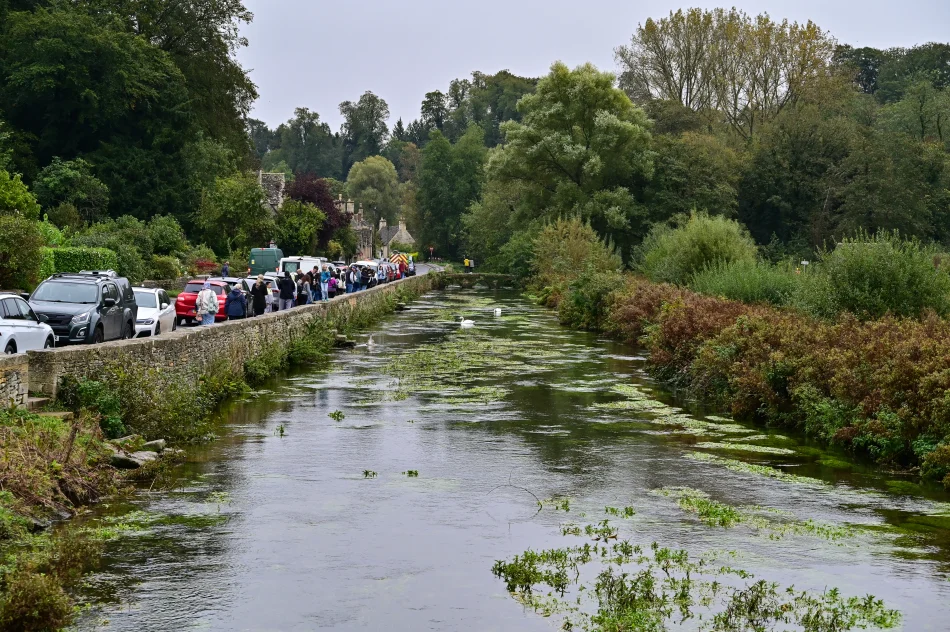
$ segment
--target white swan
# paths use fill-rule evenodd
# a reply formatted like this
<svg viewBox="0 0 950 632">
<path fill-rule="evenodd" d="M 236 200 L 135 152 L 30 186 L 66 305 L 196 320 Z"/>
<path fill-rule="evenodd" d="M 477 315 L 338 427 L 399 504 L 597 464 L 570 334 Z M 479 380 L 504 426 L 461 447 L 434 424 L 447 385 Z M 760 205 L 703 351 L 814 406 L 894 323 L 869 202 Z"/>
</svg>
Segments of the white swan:
<svg viewBox="0 0 950 632">
<path fill-rule="evenodd" d="M 376 345 L 372 335 L 370 335 L 370 336 L 367 343 L 367 347 L 371 349 L 375 347 Z"/>
<path fill-rule="evenodd" d="M 502 314 L 502 309 L 500 308 L 495 308 L 494 310 L 494 314 L 496 317 L 500 317 Z"/>
<path fill-rule="evenodd" d="M 473 328 L 475 325 L 474 321 L 470 320 L 466 320 L 464 317 L 460 316 L 460 324 L 461 328 L 465 329 L 469 328 Z"/>
</svg>

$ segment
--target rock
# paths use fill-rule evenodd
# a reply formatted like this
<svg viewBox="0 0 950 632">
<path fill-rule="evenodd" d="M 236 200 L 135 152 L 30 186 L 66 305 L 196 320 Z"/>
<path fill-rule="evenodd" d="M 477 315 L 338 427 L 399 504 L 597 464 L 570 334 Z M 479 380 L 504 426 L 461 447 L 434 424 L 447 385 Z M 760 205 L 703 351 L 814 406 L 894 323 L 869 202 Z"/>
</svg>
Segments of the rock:
<svg viewBox="0 0 950 632">
<path fill-rule="evenodd" d="M 142 450 L 151 452 L 155 452 L 160 453 L 164 451 L 166 447 L 166 441 L 163 439 L 160 439 L 147 442 L 142 446 Z"/>
<path fill-rule="evenodd" d="M 405 303 L 397 303 L 395 310 L 396 311 L 400 312 L 409 310 Z"/>
<path fill-rule="evenodd" d="M 141 451 L 130 454 L 119 452 L 114 453 L 111 458 L 111 462 L 112 466 L 121 469 L 137 469 L 150 462 L 155 460 L 159 457 L 155 452 L 145 451 Z"/>
<path fill-rule="evenodd" d="M 344 335 L 337 335 L 335 339 L 335 346 L 340 347 L 355 347 L 355 342 L 350 340 Z"/>
</svg>

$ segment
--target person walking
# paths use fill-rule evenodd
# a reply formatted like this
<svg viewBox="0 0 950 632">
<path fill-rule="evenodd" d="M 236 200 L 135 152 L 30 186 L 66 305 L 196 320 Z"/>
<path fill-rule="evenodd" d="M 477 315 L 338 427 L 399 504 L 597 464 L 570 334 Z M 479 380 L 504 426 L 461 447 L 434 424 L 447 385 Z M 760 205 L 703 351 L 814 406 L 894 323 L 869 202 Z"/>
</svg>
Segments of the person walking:
<svg viewBox="0 0 950 632">
<path fill-rule="evenodd" d="M 326 297 L 320 295 L 320 285 L 316 282 L 320 276 L 320 272 L 318 266 L 314 265 L 310 273 L 309 273 L 311 281 L 311 302 L 316 302 Z"/>
<path fill-rule="evenodd" d="M 196 313 L 200 318 L 202 326 L 209 326 L 214 324 L 214 320 L 219 308 L 219 305 L 216 294 L 212 291 L 210 282 L 205 281 L 201 290 L 196 297 Z"/>
<path fill-rule="evenodd" d="M 279 302 L 280 310 L 291 309 L 294 305 L 294 299 L 296 288 L 294 281 L 291 279 L 289 271 L 284 271 L 284 277 L 280 280 L 279 287 L 280 304 Z"/>
<path fill-rule="evenodd" d="M 327 285 L 328 295 L 329 293 L 329 299 L 333 299 L 336 295 L 339 282 L 336 276 L 331 275 Z"/>
<path fill-rule="evenodd" d="M 329 294 L 329 285 L 331 274 L 328 266 L 324 263 L 319 279 L 321 292 L 323 301 L 328 301 L 330 297 Z"/>
<path fill-rule="evenodd" d="M 224 277 L 228 277 L 230 272 L 229 262 L 228 261 L 224 261 L 221 271 L 221 276 Z"/>
<path fill-rule="evenodd" d="M 267 299 L 270 295 L 270 290 L 265 282 L 262 275 L 258 275 L 256 281 L 251 289 L 253 316 L 259 316 L 265 313 L 267 308 Z"/>
<path fill-rule="evenodd" d="M 240 320 L 246 317 L 248 308 L 247 299 L 239 285 L 235 284 L 226 298 L 225 303 L 225 314 L 228 320 Z"/>
<path fill-rule="evenodd" d="M 361 270 L 360 275 L 360 283 L 361 289 L 367 289 L 371 287 L 373 276 L 368 266 L 366 266 Z"/>
</svg>

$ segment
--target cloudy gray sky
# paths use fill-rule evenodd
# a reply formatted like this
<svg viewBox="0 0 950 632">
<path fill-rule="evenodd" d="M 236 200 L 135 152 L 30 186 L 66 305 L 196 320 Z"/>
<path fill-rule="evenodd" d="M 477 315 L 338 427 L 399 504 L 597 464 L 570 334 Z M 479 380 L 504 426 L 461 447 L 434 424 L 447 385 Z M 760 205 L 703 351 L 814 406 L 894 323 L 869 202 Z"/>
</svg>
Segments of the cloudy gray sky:
<svg viewBox="0 0 950 632">
<path fill-rule="evenodd" d="M 297 106 L 317 111 L 336 131 L 340 125 L 339 102 L 356 99 L 368 89 L 387 100 L 392 114 L 391 125 L 401 116 L 406 122 L 418 116 L 420 102 L 427 91 L 445 90 L 452 79 L 469 76 L 474 69 L 490 73 L 504 68 L 522 76 L 540 76 L 558 59 L 572 66 L 589 61 L 603 69 L 614 70 L 613 47 L 627 42 L 636 25 L 649 17 L 662 17 L 672 8 L 734 6 L 754 14 L 766 11 L 775 19 L 812 20 L 843 42 L 858 46 L 891 47 L 950 40 L 950 7 L 947 0 L 794 0 L 671 3 L 651 0 L 482 0 L 464 3 L 457 0 L 245 0 L 246 6 L 256 14 L 254 22 L 243 30 L 251 45 L 240 53 L 241 64 L 250 69 L 261 94 L 252 115 L 274 126 L 290 118 Z"/>
</svg>

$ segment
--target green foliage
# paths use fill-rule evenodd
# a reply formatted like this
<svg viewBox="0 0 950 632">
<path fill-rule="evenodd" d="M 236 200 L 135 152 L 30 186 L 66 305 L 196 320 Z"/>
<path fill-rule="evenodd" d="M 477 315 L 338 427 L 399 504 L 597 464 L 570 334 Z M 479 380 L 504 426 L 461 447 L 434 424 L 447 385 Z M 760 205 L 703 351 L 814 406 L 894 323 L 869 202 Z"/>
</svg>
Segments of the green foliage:
<svg viewBox="0 0 950 632">
<path fill-rule="evenodd" d="M 201 231 L 206 243 L 212 247 L 219 255 L 224 255 L 237 248 L 250 248 L 266 242 L 274 235 L 274 224 L 270 211 L 265 208 L 265 193 L 253 174 L 242 173 L 225 178 L 218 178 L 212 188 L 204 191 L 195 224 Z"/>
<path fill-rule="evenodd" d="M 356 203 L 362 205 L 363 210 L 374 229 L 378 228 L 380 219 L 386 219 L 388 223 L 394 222 L 401 207 L 401 200 L 398 177 L 394 165 L 388 160 L 380 156 L 372 156 L 353 165 L 348 174 L 346 187 L 349 194 Z"/>
<path fill-rule="evenodd" d="M 919 317 L 929 308 L 942 315 L 950 313 L 950 277 L 944 269 L 936 267 L 938 250 L 931 246 L 926 246 L 915 240 L 904 240 L 896 233 L 879 233 L 872 236 L 860 231 L 856 236 L 843 239 L 833 250 L 823 252 L 814 272 L 804 277 L 795 298 L 797 305 L 818 316 L 831 317 L 845 310 L 863 319 L 878 318 L 886 314 Z"/>
<path fill-rule="evenodd" d="M 12 174 L 0 168 L 0 215 L 17 215 L 30 220 L 39 219 L 40 207 L 34 196 L 23 182 L 19 174 Z"/>
<path fill-rule="evenodd" d="M 64 406 L 74 411 L 77 415 L 84 411 L 89 411 L 98 416 L 100 426 L 105 436 L 111 439 L 115 439 L 126 435 L 126 429 L 122 421 L 122 405 L 118 393 L 101 381 L 64 379 L 59 392 L 59 398 Z"/>
<path fill-rule="evenodd" d="M 177 279 L 182 276 L 182 267 L 178 258 L 170 256 L 162 256 L 156 255 L 151 258 L 148 269 L 148 277 L 153 280 L 172 280 Z"/>
<path fill-rule="evenodd" d="M 420 212 L 421 233 L 415 236 L 425 248 L 432 247 L 443 257 L 453 257 L 460 253 L 459 249 L 462 237 L 462 216 L 471 203 L 479 198 L 483 180 L 483 168 L 485 161 L 484 133 L 480 127 L 472 125 L 454 146 L 440 131 L 433 131 L 429 142 L 424 149 L 419 174 L 417 198 Z"/>
<path fill-rule="evenodd" d="M 169 255 L 187 250 L 188 244 L 183 229 L 177 220 L 171 216 L 159 216 L 152 217 L 149 221 L 147 229 L 152 247 L 152 252 L 156 255 Z"/>
<path fill-rule="evenodd" d="M 93 175 L 91 164 L 80 158 L 70 161 L 63 161 L 58 157 L 54 157 L 52 162 L 40 171 L 33 183 L 37 199 L 43 208 L 53 208 L 63 204 L 68 204 L 75 208 L 84 222 L 92 223 L 102 219 L 108 214 L 109 200 L 109 188 Z"/>
<path fill-rule="evenodd" d="M 51 249 L 53 260 L 53 272 L 78 272 L 82 270 L 96 270 L 119 269 L 119 259 L 115 251 L 104 248 L 78 247 L 62 247 Z"/>
<path fill-rule="evenodd" d="M 0 288 L 9 289 L 31 289 L 38 280 L 37 276 L 43 262 L 42 248 L 44 243 L 44 238 L 36 222 L 19 215 L 0 215 Z"/>
<path fill-rule="evenodd" d="M 58 247 L 63 245 L 66 240 L 65 234 L 45 217 L 43 220 L 36 224 L 42 235 L 44 245 L 48 247 Z"/>
<path fill-rule="evenodd" d="M 782 307 L 790 302 L 802 278 L 787 264 L 776 265 L 749 259 L 742 259 L 726 263 L 719 260 L 693 275 L 689 283 L 690 288 L 699 293 L 750 303 L 765 303 Z"/>
<path fill-rule="evenodd" d="M 571 219 L 560 219 L 544 227 L 534 240 L 532 261 L 533 283 L 547 292 L 549 305 L 556 306 L 559 302 L 561 297 L 580 275 L 589 274 L 618 272 L 622 267 L 622 262 L 611 244 L 604 242 L 590 225 L 577 218 Z"/>
<path fill-rule="evenodd" d="M 567 295 L 558 304 L 558 315 L 561 323 L 578 329 L 601 330 L 607 315 L 609 297 L 624 284 L 624 277 L 619 271 L 600 270 L 588 265 L 583 273 L 574 279 L 568 287 Z"/>
<path fill-rule="evenodd" d="M 277 242 L 285 253 L 306 256 L 314 255 L 316 251 L 319 233 L 326 219 L 326 214 L 314 205 L 309 203 L 288 199 L 281 206 L 276 215 L 276 228 Z"/>
<path fill-rule="evenodd" d="M 385 100 L 368 91 L 355 103 L 348 101 L 341 103 L 339 108 L 344 120 L 341 130 L 342 144 L 342 174 L 350 174 L 351 168 L 357 163 L 381 154 L 388 134 L 387 121 L 389 117 L 389 109 Z M 351 175 L 347 175 L 348 182 Z"/>
<path fill-rule="evenodd" d="M 649 234 L 641 246 L 640 269 L 653 281 L 687 284 L 693 275 L 716 262 L 729 263 L 739 261 L 754 262 L 757 256 L 756 246 L 744 227 L 736 221 L 722 217 L 710 216 L 704 213 L 694 213 L 675 228 L 659 224 Z"/>
</svg>

